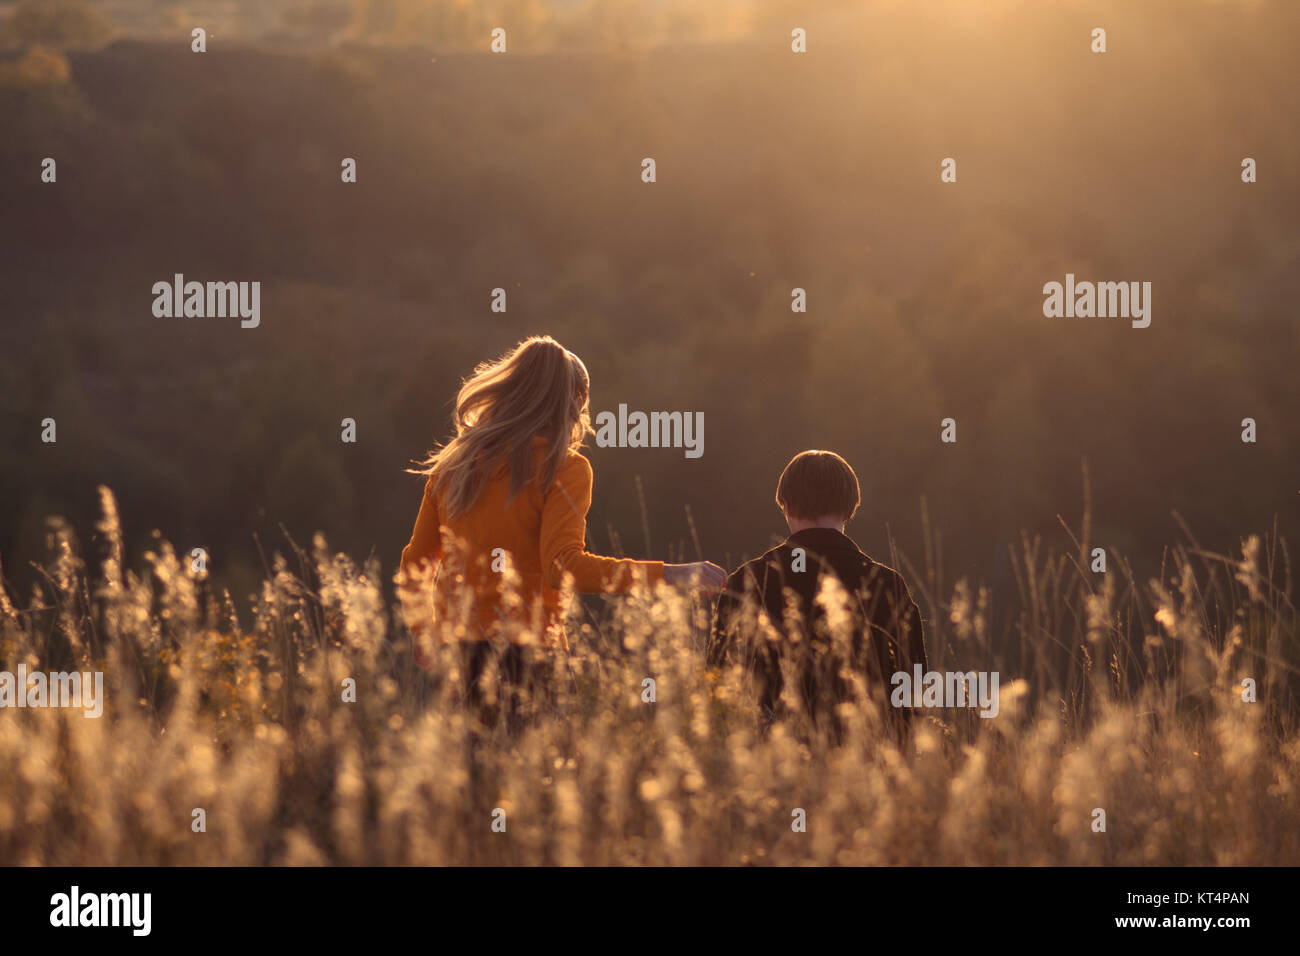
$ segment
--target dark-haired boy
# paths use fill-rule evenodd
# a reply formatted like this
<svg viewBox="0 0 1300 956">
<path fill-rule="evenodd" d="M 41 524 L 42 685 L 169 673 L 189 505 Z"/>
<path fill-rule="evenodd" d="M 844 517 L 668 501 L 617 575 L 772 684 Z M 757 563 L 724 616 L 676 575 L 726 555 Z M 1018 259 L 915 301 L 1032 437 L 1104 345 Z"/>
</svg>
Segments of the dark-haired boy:
<svg viewBox="0 0 1300 956">
<path fill-rule="evenodd" d="M 783 659 L 793 664 L 799 681 L 798 694 L 813 725 L 826 728 L 837 741 L 844 731 L 836 707 L 851 696 L 846 668 L 858 672 L 870 697 L 878 701 L 888 716 L 890 679 L 897 670 L 911 672 L 916 662 L 928 671 L 920 613 L 900 573 L 869 558 L 843 531 L 860 504 L 860 486 L 855 472 L 841 456 L 829 451 L 811 450 L 795 455 L 780 477 L 775 497 L 791 532 L 785 542 L 733 571 L 718 602 L 708 654 L 709 666 L 719 667 L 739 658 L 756 681 L 763 729 L 782 715 Z M 836 644 L 823 602 L 816 600 L 828 575 L 834 576 L 847 594 L 847 609 L 851 617 L 848 642 Z M 762 610 L 780 635 L 776 641 L 761 636 L 756 612 Z M 896 730 L 905 725 L 902 719 L 893 721 Z"/>
</svg>

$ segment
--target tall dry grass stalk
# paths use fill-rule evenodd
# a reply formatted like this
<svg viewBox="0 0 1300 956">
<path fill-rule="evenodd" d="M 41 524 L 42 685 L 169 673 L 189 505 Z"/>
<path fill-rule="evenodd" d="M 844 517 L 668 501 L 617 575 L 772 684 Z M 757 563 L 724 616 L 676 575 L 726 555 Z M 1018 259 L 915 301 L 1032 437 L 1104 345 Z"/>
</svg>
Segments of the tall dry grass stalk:
<svg viewBox="0 0 1300 956">
<path fill-rule="evenodd" d="M 1018 591 L 997 627 L 990 590 L 960 580 L 948 596 L 920 589 L 933 669 L 1000 671 L 1001 713 L 987 720 L 968 710 L 931 711 L 901 747 L 867 701 L 845 710 L 846 739 L 835 748 L 797 715 L 762 738 L 742 674 L 706 672 L 702 660 L 709 613 L 702 602 L 664 590 L 610 602 L 602 613 L 574 610 L 570 655 L 553 658 L 555 695 L 519 735 L 477 723 L 460 698 L 460 655 L 443 647 L 432 675 L 413 668 L 409 638 L 385 600 L 381 568 L 329 553 L 323 540 L 274 560 L 249 619 L 162 540 L 146 555 L 143 574 L 127 570 L 113 497 L 104 489 L 99 554 L 87 569 L 70 529 L 53 520 L 44 577 L 25 605 L 0 588 L 0 669 L 103 670 L 108 702 L 100 720 L 73 709 L 0 710 L 0 864 L 1294 864 L 1300 861 L 1300 739 L 1295 731 L 1298 644 L 1286 553 L 1280 541 L 1250 538 L 1237 559 L 1189 547 L 1171 550 L 1161 577 L 1142 586 L 1119 558 L 1104 576 L 1088 570 L 1086 530 L 1075 555 L 1055 555 L 1026 540 L 1014 555 Z M 1241 701 L 1246 676 L 1258 685 L 1258 703 Z M 206 810 L 206 833 L 190 829 L 195 807 Z M 1107 832 L 1092 831 L 1094 808 L 1106 810 Z M 790 827 L 797 807 L 807 812 L 807 833 Z M 641 699 L 646 677 L 656 681 L 656 702 Z M 490 826 L 496 808 L 506 811 L 506 833 Z M 342 701 L 348 678 L 356 681 L 356 703 Z M 931 567 L 916 580 L 942 581 Z"/>
</svg>

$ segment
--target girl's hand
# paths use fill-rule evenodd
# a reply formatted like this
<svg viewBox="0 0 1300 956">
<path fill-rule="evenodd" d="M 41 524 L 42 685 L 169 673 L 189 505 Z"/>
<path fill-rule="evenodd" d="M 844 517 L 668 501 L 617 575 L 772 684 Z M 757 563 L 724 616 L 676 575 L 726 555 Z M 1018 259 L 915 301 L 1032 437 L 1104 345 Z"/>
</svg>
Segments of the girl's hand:
<svg viewBox="0 0 1300 956">
<path fill-rule="evenodd" d="M 711 594 L 718 593 L 725 585 L 728 575 L 723 568 L 711 562 L 703 561 L 681 564 L 664 564 L 664 581 L 675 587 L 698 590 Z"/>
</svg>

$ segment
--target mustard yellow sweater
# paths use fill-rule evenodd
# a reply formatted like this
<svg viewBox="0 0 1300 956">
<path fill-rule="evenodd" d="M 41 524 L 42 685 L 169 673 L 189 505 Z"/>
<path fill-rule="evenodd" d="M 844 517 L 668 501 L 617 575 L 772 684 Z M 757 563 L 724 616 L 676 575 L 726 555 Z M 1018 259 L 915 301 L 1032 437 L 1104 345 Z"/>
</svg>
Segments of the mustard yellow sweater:
<svg viewBox="0 0 1300 956">
<path fill-rule="evenodd" d="M 461 640 L 479 640 L 491 635 L 504 620 L 530 621 L 539 607 L 545 631 L 540 640 L 568 649 L 560 613 L 560 589 L 565 571 L 572 575 L 574 591 L 585 593 L 616 593 L 629 591 L 638 577 L 652 585 L 663 578 L 663 562 L 604 557 L 585 551 L 586 516 L 592 501 L 593 472 L 589 460 L 575 452 L 563 461 L 551 486 L 543 492 L 536 478 L 524 486 L 509 504 L 509 466 L 503 462 L 487 480 L 475 504 L 463 516 L 449 516 L 439 500 L 434 477 L 428 480 L 413 532 L 401 558 L 401 593 L 409 626 L 418 635 L 437 619 L 449 615 L 455 620 L 462 605 L 471 625 L 454 635 Z M 536 437 L 533 441 L 534 475 L 546 451 L 546 439 Z M 433 578 L 432 604 L 411 599 L 428 588 Z M 507 567 L 518 575 L 513 588 L 507 584 Z M 517 640 L 516 627 L 505 632 Z"/>
</svg>

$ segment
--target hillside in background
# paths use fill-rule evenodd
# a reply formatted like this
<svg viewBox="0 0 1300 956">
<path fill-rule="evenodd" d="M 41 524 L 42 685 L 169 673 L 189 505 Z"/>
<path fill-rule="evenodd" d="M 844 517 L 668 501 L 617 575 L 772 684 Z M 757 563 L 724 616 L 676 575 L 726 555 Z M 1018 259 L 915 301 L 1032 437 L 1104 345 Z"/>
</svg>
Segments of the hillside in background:
<svg viewBox="0 0 1300 956">
<path fill-rule="evenodd" d="M 97 48 L 22 45 L 0 62 L 0 171 L 5 256 L 0 260 L 0 561 L 14 582 L 42 552 L 42 520 L 52 512 L 91 528 L 99 483 L 112 487 L 137 548 L 156 527 L 181 547 L 205 546 L 239 598 L 259 579 L 258 545 L 280 547 L 279 525 L 392 568 L 413 522 L 421 485 L 402 469 L 445 434 L 458 377 L 527 334 L 549 332 L 585 358 L 593 377 L 593 409 L 703 410 L 706 454 L 690 461 L 678 450 L 590 449 L 597 476 L 590 544 L 658 558 L 694 553 L 688 509 L 706 557 L 732 563 L 765 547 L 782 526 L 771 495 L 784 462 L 807 446 L 840 450 L 863 476 L 864 509 L 850 530 L 870 553 L 888 556 L 887 524 L 905 554 L 923 560 L 922 496 L 949 574 L 1006 581 L 1006 545 L 1024 529 L 1065 540 L 1056 516 L 1078 523 L 1087 462 L 1096 541 L 1154 569 L 1181 516 L 1207 547 L 1233 552 L 1240 537 L 1272 526 L 1298 541 L 1297 501 L 1300 134 L 1293 121 L 1300 33 L 1293 3 L 1187 6 L 1170 2 L 1081 8 L 1006 3 L 985 19 L 837 8 L 807 56 L 791 56 L 785 23 L 734 39 L 640 49 L 489 56 L 421 43 L 333 43 L 308 51 L 214 42 L 205 56 L 189 52 L 187 25 L 169 42 L 122 39 Z M 1041 286 L 1071 272 L 1083 279 L 1152 281 L 1153 324 L 1141 331 L 1119 321 L 1044 319 Z M 180 271 L 189 279 L 262 282 L 261 327 L 242 331 L 235 320 L 154 318 L 151 287 Z M 1112 51 L 1099 58 L 1086 45 L 1094 19 L 1108 26 Z M 939 183 L 939 159 L 958 159 L 958 183 Z M 958 419 L 957 445 L 939 443 L 939 420 Z M 1259 160 L 1259 183 L 1240 182 L 1242 156 Z M 58 159 L 57 185 L 38 181 L 43 157 Z M 357 158 L 359 182 L 339 182 L 341 158 Z M 358 444 L 339 442 L 341 418 L 358 421 Z M 489 312 L 492 288 L 508 289 L 508 313 Z M 808 290 L 808 314 L 790 312 L 791 288 Z M 1242 418 L 1258 421 L 1258 444 L 1240 442 Z M 644 156 L 658 161 L 658 183 L 640 182 Z M 58 444 L 40 442 L 45 417 L 58 421 Z M 637 476 L 645 489 L 647 538 L 637 497 Z"/>
</svg>

